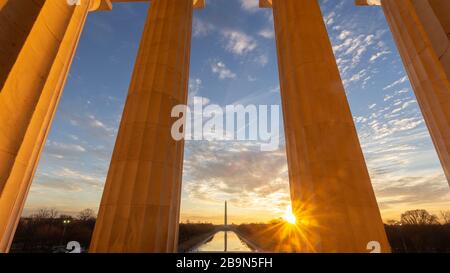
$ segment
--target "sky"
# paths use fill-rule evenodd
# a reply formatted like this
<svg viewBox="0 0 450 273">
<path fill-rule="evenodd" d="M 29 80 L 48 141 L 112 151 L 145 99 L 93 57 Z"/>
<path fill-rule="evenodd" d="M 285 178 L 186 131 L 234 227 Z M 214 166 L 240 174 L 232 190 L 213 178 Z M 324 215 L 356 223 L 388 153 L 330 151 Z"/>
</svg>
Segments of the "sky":
<svg viewBox="0 0 450 273">
<path fill-rule="evenodd" d="M 379 7 L 355 7 L 352 0 L 320 0 L 321 7 L 336 57 L 382 216 L 384 220 L 398 219 L 403 211 L 414 209 L 426 209 L 436 214 L 443 210 L 450 210 L 450 190 L 416 100 L 382 11 Z M 74 214 L 85 208 L 98 209 L 141 35 L 148 8 L 146 3 L 115 3 L 112 11 L 92 13 L 88 17 L 52 127 L 24 209 L 25 216 L 40 208 L 55 208 L 63 214 Z M 208 0 L 206 9 L 194 11 L 189 91 L 190 104 L 196 96 L 202 98 L 205 104 L 216 104 L 223 107 L 230 104 L 281 105 L 272 13 L 270 9 L 258 9 L 258 0 Z M 257 141 L 187 141 L 185 148 L 181 213 L 181 221 L 221 223 L 223 217 L 223 201 L 229 201 L 229 223 L 262 222 L 281 217 L 290 203 L 288 173 L 283 130 L 281 120 L 280 147 L 273 151 L 261 152 Z"/>
</svg>

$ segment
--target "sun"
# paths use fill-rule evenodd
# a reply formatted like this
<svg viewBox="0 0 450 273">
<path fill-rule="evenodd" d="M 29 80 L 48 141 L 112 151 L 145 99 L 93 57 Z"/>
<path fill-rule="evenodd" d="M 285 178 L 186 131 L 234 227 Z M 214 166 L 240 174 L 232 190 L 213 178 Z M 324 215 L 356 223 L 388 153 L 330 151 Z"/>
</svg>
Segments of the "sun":
<svg viewBox="0 0 450 273">
<path fill-rule="evenodd" d="M 285 213 L 283 217 L 284 220 L 289 223 L 295 225 L 297 221 L 296 216 L 292 213 L 292 209 L 289 207 L 288 207 L 285 212 Z"/>
</svg>

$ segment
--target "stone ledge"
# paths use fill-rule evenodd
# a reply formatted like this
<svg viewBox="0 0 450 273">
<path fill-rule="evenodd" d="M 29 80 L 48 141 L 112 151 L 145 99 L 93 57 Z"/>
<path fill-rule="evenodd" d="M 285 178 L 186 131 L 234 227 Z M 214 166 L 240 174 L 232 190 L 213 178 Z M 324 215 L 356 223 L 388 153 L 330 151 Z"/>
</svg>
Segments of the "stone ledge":
<svg viewBox="0 0 450 273">
<path fill-rule="evenodd" d="M 259 7 L 262 8 L 272 8 L 272 0 L 260 0 L 259 3 Z"/>
</svg>

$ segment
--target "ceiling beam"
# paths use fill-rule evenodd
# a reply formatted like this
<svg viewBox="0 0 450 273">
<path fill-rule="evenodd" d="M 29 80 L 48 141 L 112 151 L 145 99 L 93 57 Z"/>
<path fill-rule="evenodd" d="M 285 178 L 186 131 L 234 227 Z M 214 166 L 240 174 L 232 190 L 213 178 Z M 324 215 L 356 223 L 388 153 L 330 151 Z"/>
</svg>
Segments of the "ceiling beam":
<svg viewBox="0 0 450 273">
<path fill-rule="evenodd" d="M 194 9 L 201 9 L 205 7 L 205 4 L 206 0 L 193 0 Z M 151 0 L 109 0 L 112 2 L 151 2 Z"/>
</svg>

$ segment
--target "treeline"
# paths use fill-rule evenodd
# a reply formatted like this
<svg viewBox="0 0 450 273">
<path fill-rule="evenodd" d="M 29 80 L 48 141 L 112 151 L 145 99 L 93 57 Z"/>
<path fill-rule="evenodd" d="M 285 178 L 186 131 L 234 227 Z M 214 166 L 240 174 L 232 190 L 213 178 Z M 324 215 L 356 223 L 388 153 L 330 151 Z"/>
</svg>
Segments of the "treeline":
<svg viewBox="0 0 450 273">
<path fill-rule="evenodd" d="M 216 228 L 217 227 L 210 223 L 180 223 L 179 228 L 179 252 L 186 252 L 194 247 L 203 241 L 209 235 L 215 232 Z"/>
<path fill-rule="evenodd" d="M 437 253 L 442 252 L 450 253 L 450 211 L 445 212 L 441 212 L 440 217 L 429 213 L 425 210 L 411 210 L 402 214 L 400 221 L 389 221 L 385 226 L 386 233 L 392 249 L 392 253 L 433 252 Z M 278 219 L 264 224 L 242 224 L 237 227 L 240 232 L 254 243 L 261 249 L 268 252 L 294 252 L 301 248 L 296 243 L 300 237 L 305 236 L 304 239 L 308 239 L 306 234 L 300 234 L 295 228 L 291 227 L 282 219 Z"/>
<path fill-rule="evenodd" d="M 438 216 L 431 214 L 425 210 L 410 210 L 401 215 L 400 221 L 389 221 L 385 228 L 391 247 L 393 252 L 401 253 L 422 252 L 428 252 L 439 253 L 443 252 L 450 253 L 450 211 L 443 212 Z"/>
<path fill-rule="evenodd" d="M 215 230 L 215 226 L 213 224 L 209 223 L 195 223 L 197 224 L 189 223 L 180 223 L 179 228 L 179 242 L 182 243 L 192 239 L 193 238 L 199 235 L 212 232 Z"/>
<path fill-rule="evenodd" d="M 71 216 L 60 214 L 54 209 L 42 209 L 30 216 L 20 220 L 12 246 L 11 252 L 64 252 L 68 241 L 78 241 L 82 247 L 85 252 L 89 246 L 96 219 L 94 211 L 90 209 L 86 209 L 80 212 L 75 216 Z M 440 216 L 433 215 L 424 210 L 411 210 L 402 214 L 399 221 L 388 221 L 385 228 L 393 252 L 450 252 L 450 212 L 442 212 Z M 306 237 L 300 238 L 298 233 L 281 219 L 262 224 L 243 224 L 236 227 L 239 232 L 261 249 L 268 252 L 295 252 L 298 248 L 297 243 L 308 238 Z M 206 223 L 188 223 L 179 225 L 179 246 L 182 253 L 203 240 L 209 234 L 215 232 L 217 226 Z"/>
<path fill-rule="evenodd" d="M 94 211 L 91 209 L 86 209 L 80 212 L 75 217 L 58 213 L 55 209 L 41 209 L 29 217 L 21 218 L 11 248 L 11 252 L 63 252 L 66 246 L 69 241 L 78 241 L 84 251 L 89 245 L 96 220 Z"/>
<path fill-rule="evenodd" d="M 79 212 L 76 216 L 72 216 L 61 214 L 56 209 L 41 209 L 28 217 L 21 218 L 11 247 L 11 252 L 65 252 L 68 241 L 76 241 L 80 243 L 83 251 L 87 251 L 90 244 L 92 234 L 95 226 L 96 218 L 95 212 L 91 209 L 86 209 Z M 179 231 L 179 240 L 180 248 L 184 249 L 188 249 L 193 245 L 203 238 L 202 236 L 209 234 L 215 230 L 215 225 L 206 223 L 190 223 L 186 224 L 180 224 Z"/>
</svg>

